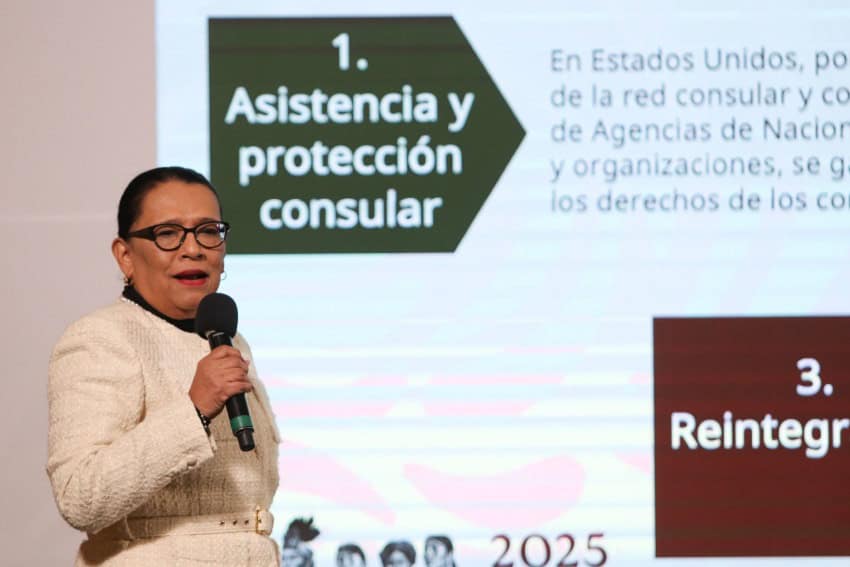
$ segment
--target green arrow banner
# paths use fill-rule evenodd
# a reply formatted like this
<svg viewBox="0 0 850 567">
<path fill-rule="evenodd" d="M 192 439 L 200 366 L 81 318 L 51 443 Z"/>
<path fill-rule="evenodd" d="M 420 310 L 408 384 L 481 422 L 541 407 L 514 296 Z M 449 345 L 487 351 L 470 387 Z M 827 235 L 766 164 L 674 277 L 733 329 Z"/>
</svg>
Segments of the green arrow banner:
<svg viewBox="0 0 850 567">
<path fill-rule="evenodd" d="M 225 218 L 234 226 L 227 253 L 454 252 L 523 138 L 525 132 L 452 17 L 399 18 L 211 19 L 209 25 L 211 180 L 220 192 Z"/>
</svg>

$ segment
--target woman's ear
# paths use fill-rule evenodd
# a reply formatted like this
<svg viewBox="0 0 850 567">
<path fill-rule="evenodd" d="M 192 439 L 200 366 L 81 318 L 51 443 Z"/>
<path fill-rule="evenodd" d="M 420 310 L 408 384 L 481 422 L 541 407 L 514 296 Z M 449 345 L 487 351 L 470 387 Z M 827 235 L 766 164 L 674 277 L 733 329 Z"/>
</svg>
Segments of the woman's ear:
<svg viewBox="0 0 850 567">
<path fill-rule="evenodd" d="M 112 243 L 112 252 L 120 270 L 124 274 L 125 282 L 129 283 L 132 281 L 133 273 L 133 263 L 128 244 L 125 240 L 117 236 Z"/>
</svg>

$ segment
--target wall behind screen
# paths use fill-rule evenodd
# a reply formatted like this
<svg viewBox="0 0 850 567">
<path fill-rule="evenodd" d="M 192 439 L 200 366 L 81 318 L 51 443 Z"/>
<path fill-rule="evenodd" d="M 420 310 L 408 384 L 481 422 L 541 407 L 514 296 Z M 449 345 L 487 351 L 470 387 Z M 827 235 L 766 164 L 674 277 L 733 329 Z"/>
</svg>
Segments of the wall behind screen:
<svg viewBox="0 0 850 567">
<path fill-rule="evenodd" d="M 0 25 L 0 68 L 4 81 L 0 118 L 3 125 L 0 218 L 0 240 L 3 244 L 0 295 L 5 322 L 2 331 L 4 408 L 0 415 L 0 451 L 3 512 L 0 522 L 0 562 L 4 565 L 70 565 L 82 536 L 63 522 L 56 509 L 45 471 L 47 418 L 46 375 L 49 353 L 64 328 L 83 313 L 114 300 L 122 285 L 109 250 L 118 195 L 133 174 L 155 163 L 154 1 L 65 3 L 37 0 L 5 3 Z"/>
</svg>

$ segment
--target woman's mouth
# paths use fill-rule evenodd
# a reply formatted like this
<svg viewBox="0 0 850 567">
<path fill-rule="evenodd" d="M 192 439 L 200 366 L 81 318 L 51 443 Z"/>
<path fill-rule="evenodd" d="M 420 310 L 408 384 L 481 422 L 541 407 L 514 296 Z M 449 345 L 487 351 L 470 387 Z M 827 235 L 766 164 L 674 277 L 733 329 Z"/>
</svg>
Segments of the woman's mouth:
<svg viewBox="0 0 850 567">
<path fill-rule="evenodd" d="M 207 273 L 200 270 L 187 270 L 180 272 L 174 276 L 181 284 L 188 286 L 200 286 L 205 284 L 209 277 Z"/>
</svg>

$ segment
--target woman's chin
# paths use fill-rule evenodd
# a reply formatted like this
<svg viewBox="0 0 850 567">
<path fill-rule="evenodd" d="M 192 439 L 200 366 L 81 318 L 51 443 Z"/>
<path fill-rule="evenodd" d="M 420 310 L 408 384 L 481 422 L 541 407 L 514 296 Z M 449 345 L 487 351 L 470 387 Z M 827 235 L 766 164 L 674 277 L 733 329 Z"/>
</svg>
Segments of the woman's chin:
<svg viewBox="0 0 850 567">
<path fill-rule="evenodd" d="M 216 288 L 212 287 L 211 282 L 205 282 L 205 285 L 191 285 L 181 286 L 178 291 L 175 303 L 180 310 L 187 314 L 186 317 L 194 317 L 200 302 L 204 297 L 211 293 L 215 292 Z"/>
</svg>

